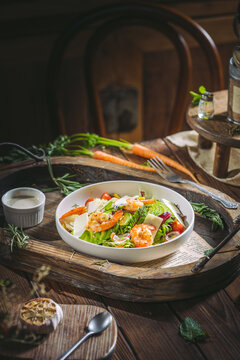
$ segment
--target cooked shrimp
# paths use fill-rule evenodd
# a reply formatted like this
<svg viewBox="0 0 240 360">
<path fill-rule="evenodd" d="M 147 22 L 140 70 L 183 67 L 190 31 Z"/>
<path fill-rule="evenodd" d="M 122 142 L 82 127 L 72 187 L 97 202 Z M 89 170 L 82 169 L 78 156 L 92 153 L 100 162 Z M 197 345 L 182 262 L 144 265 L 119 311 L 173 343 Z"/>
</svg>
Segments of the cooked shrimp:
<svg viewBox="0 0 240 360">
<path fill-rule="evenodd" d="M 130 234 L 131 240 L 136 247 L 144 247 L 151 246 L 153 242 L 153 236 L 152 231 L 156 230 L 156 227 L 152 225 L 144 224 L 139 224 L 137 225 L 136 225 L 131 229 Z"/>
<path fill-rule="evenodd" d="M 125 205 L 124 209 L 128 211 L 136 211 L 141 207 L 144 205 L 143 202 L 137 199 L 133 198 L 128 198 L 126 199 L 127 205 Z"/>
<path fill-rule="evenodd" d="M 119 209 L 111 218 L 109 214 L 101 212 L 96 212 L 92 214 L 91 215 L 89 219 L 88 224 L 86 227 L 87 230 L 94 232 L 98 232 L 107 230 L 111 228 L 121 219 L 123 215 L 123 211 Z"/>
<path fill-rule="evenodd" d="M 76 215 L 80 215 L 86 212 L 87 210 L 85 206 L 79 206 L 81 207 L 77 207 L 73 209 L 72 209 L 64 214 L 59 218 L 60 222 L 63 222 L 61 221 L 69 216 Z"/>
<path fill-rule="evenodd" d="M 155 201 L 157 200 L 150 199 L 148 200 L 140 200 L 142 201 L 144 205 L 149 205 L 157 202 Z"/>
<path fill-rule="evenodd" d="M 148 205 L 156 202 L 156 200 L 149 200 L 132 198 L 128 198 L 126 199 L 127 205 L 125 205 L 124 209 L 128 211 L 137 211 L 140 207 L 144 205 Z"/>
</svg>

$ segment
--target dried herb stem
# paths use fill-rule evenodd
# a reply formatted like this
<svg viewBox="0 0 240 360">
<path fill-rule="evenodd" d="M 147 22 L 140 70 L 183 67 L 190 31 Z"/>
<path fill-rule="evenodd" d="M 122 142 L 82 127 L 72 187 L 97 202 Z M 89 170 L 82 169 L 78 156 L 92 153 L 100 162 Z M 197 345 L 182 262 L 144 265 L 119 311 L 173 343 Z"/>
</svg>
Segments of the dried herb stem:
<svg viewBox="0 0 240 360">
<path fill-rule="evenodd" d="M 65 195 L 69 195 L 72 192 L 84 186 L 84 185 L 79 183 L 79 182 L 72 180 L 69 179 L 75 176 L 68 173 L 65 174 L 61 177 L 55 177 L 53 171 L 51 162 L 49 157 L 47 157 L 47 161 L 49 173 L 52 180 L 57 186 L 56 188 L 50 188 L 44 189 L 41 191 L 47 192 L 54 191 L 58 189 L 61 193 Z"/>
<path fill-rule="evenodd" d="M 11 224 L 8 224 L 7 228 L 5 228 L 5 229 L 11 237 L 10 244 L 10 248 L 12 253 L 14 245 L 18 247 L 19 248 L 26 248 L 28 244 L 29 235 L 24 234 L 23 230 Z"/>
</svg>

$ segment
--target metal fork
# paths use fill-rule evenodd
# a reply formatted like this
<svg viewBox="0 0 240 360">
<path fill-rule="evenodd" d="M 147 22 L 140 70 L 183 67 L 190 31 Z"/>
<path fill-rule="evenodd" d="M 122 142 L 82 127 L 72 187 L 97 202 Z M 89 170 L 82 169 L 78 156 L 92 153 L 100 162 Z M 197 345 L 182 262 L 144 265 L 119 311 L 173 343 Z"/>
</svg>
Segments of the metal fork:
<svg viewBox="0 0 240 360">
<path fill-rule="evenodd" d="M 238 207 L 239 202 L 235 202 L 226 200 L 212 193 L 201 186 L 191 181 L 182 178 L 178 175 L 173 172 L 159 157 L 154 157 L 156 158 L 149 159 L 148 162 L 156 171 L 162 178 L 170 182 L 175 183 L 185 183 L 189 184 L 205 193 L 214 199 L 218 201 L 225 207 L 229 209 L 237 209 Z"/>
</svg>

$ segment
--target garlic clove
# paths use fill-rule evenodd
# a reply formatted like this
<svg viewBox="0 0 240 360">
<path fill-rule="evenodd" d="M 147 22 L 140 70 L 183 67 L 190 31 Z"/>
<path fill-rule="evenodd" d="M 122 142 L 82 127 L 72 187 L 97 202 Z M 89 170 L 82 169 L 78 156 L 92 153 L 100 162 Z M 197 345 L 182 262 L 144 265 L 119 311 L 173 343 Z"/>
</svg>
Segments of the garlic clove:
<svg viewBox="0 0 240 360">
<path fill-rule="evenodd" d="M 51 299 L 47 298 L 36 298 L 30 300 L 23 305 L 20 311 L 20 320 L 23 328 L 36 333 L 43 334 L 47 334 L 54 331 L 63 318 L 63 314 L 62 309 L 58 304 Z"/>
</svg>

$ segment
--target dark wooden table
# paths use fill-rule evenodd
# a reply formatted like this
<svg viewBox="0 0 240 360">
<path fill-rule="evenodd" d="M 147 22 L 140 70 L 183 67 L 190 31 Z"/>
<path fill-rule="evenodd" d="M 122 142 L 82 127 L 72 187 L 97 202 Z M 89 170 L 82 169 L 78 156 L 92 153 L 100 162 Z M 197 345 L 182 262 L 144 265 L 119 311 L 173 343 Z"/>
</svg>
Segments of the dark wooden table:
<svg viewBox="0 0 240 360">
<path fill-rule="evenodd" d="M 207 295 L 185 300 L 159 303 L 141 303 L 118 301 L 92 293 L 58 282 L 50 280 L 45 281 L 48 296 L 60 304 L 82 304 L 99 306 L 105 308 L 113 314 L 118 324 L 118 338 L 113 360 L 160 360 L 173 359 L 190 360 L 194 359 L 204 360 L 209 359 L 236 360 L 240 358 L 240 277 L 236 277 L 234 281 L 225 288 Z M 221 183 L 206 174 L 194 164 L 187 154 L 186 150 L 172 145 L 166 140 L 159 139 L 145 144 L 164 154 L 171 156 L 193 171 L 201 182 L 228 194 L 236 200 L 240 201 L 240 188 Z M 204 330 L 208 332 L 210 337 L 205 343 L 197 344 L 188 343 L 179 336 L 179 325 L 187 315 L 199 322 Z M 24 299 L 31 289 L 31 283 L 27 274 L 14 271 L 7 267 L 0 265 L 0 279 L 9 278 L 16 284 L 16 292 Z M 50 353 L 42 355 L 40 347 L 33 349 L 30 358 L 37 359 L 51 359 Z M 10 166 L 7 170 L 2 169 L 2 174 L 13 170 L 18 167 Z M 53 343 L 51 351 L 59 345 L 57 343 Z M 19 354 L 16 358 L 25 358 L 23 354 Z M 9 349 L 9 359 L 13 355 Z"/>
</svg>

